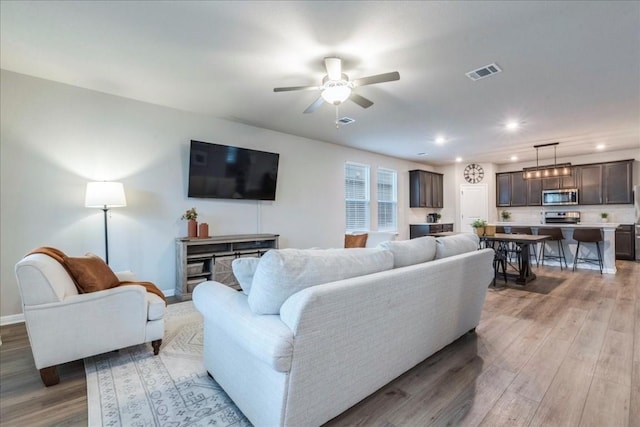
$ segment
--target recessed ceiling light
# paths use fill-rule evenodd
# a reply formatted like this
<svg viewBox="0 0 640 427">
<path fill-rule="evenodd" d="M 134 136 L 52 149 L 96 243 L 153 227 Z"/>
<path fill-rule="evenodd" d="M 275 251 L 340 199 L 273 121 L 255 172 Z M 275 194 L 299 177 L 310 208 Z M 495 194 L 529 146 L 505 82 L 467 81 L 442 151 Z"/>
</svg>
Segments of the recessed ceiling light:
<svg viewBox="0 0 640 427">
<path fill-rule="evenodd" d="M 439 144 L 443 144 L 447 141 L 446 140 L 444 136 L 437 136 L 435 140 L 436 143 Z"/>
<path fill-rule="evenodd" d="M 513 161 L 517 161 L 518 159 L 519 158 L 515 155 L 513 155 L 509 158 Z"/>
<path fill-rule="evenodd" d="M 416 154 L 419 156 L 426 156 L 429 154 L 425 152 L 421 152 Z"/>
<path fill-rule="evenodd" d="M 508 131 L 513 131 L 517 130 L 520 126 L 520 123 L 517 121 L 510 121 L 505 124 L 505 129 L 510 130 Z"/>
<path fill-rule="evenodd" d="M 460 157 L 456 157 L 455 161 L 458 162 L 462 162 L 463 159 Z"/>
<path fill-rule="evenodd" d="M 597 146 L 596 144 L 596 149 L 600 150 L 604 150 L 606 146 L 603 144 L 598 144 Z"/>
</svg>

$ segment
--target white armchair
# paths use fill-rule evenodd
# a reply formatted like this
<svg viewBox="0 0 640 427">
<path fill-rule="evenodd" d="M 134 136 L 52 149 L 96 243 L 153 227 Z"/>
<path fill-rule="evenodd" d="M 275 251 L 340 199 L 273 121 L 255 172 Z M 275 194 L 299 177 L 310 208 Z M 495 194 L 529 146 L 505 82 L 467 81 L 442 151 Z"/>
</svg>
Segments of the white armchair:
<svg viewBox="0 0 640 427">
<path fill-rule="evenodd" d="M 154 354 L 158 354 L 164 333 L 164 319 L 165 303 L 160 297 L 146 291 L 144 287 L 137 285 L 127 285 L 96 292 L 79 294 L 70 275 L 58 261 L 44 254 L 30 254 L 17 263 L 15 271 L 21 296 L 25 321 L 35 363 L 46 386 L 59 383 L 56 365 L 142 343 L 151 342 Z M 120 281 L 135 281 L 135 275 L 130 272 L 115 273 Z"/>
</svg>

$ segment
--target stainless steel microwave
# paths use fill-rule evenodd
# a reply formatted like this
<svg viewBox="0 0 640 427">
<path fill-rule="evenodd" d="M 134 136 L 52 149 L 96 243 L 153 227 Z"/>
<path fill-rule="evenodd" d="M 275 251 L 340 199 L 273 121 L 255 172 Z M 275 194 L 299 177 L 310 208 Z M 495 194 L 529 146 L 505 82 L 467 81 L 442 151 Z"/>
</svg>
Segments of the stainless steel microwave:
<svg viewBox="0 0 640 427">
<path fill-rule="evenodd" d="M 542 190 L 542 205 L 548 206 L 567 205 L 578 205 L 578 189 L 559 189 L 557 190 Z"/>
</svg>

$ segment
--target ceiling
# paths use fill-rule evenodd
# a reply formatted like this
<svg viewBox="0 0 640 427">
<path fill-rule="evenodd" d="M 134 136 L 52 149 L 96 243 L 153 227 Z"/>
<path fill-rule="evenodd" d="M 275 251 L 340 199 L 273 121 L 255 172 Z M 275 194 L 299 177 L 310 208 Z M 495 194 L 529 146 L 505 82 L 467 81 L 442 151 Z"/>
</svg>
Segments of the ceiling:
<svg viewBox="0 0 640 427">
<path fill-rule="evenodd" d="M 452 164 L 458 156 L 464 161 L 506 163 L 516 154 L 521 162 L 535 160 L 535 145 L 558 141 L 557 157 L 593 153 L 597 144 L 604 144 L 607 150 L 640 149 L 640 2 L 588 1 L 439 2 L 435 1 L 311 1 L 289 2 L 257 1 L 195 1 L 167 2 L 141 1 L 0 2 L 0 66 L 4 69 L 161 105 L 206 114 L 272 130 L 435 165 Z M 336 108 L 326 104 L 310 115 L 302 113 L 320 94 L 313 91 L 273 93 L 273 87 L 319 85 L 324 75 L 323 57 L 339 56 L 350 79 L 394 71 L 400 72 L 401 80 L 356 88 L 356 92 L 376 103 L 366 110 L 349 101 L 340 107 L 338 116 L 356 119 L 354 123 L 335 129 Z M 503 72 L 474 82 L 464 73 L 495 62 Z M 507 120 L 518 120 L 522 127 L 516 132 L 506 131 L 503 126 Z M 540 150 L 540 159 L 553 157 L 553 150 Z M 447 139 L 442 145 L 434 141 L 439 134 Z"/>
</svg>

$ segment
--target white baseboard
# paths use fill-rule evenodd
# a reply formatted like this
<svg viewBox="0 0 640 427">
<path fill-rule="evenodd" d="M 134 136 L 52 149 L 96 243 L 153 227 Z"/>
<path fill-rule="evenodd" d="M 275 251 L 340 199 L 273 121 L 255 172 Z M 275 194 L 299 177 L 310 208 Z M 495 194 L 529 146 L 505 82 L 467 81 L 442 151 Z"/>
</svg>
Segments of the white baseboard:
<svg viewBox="0 0 640 427">
<path fill-rule="evenodd" d="M 9 315 L 0 317 L 0 326 L 9 325 L 11 324 L 22 323 L 24 322 L 24 314 L 20 313 L 21 314 Z"/>
<path fill-rule="evenodd" d="M 0 317 L 0 326 L 9 325 L 11 324 L 22 323 L 24 322 L 24 313 L 19 313 L 21 314 L 9 315 Z M 175 296 L 175 289 L 170 290 L 162 290 L 163 294 L 167 297 Z"/>
</svg>

